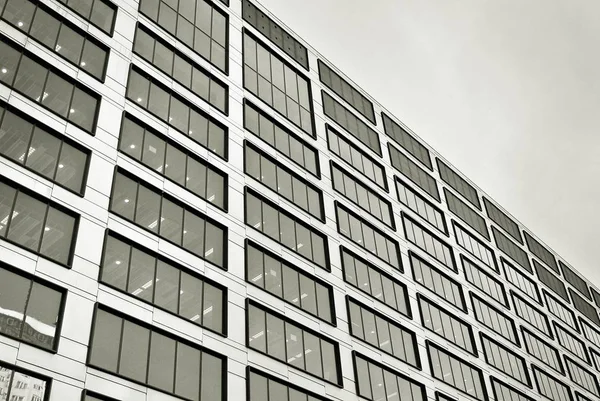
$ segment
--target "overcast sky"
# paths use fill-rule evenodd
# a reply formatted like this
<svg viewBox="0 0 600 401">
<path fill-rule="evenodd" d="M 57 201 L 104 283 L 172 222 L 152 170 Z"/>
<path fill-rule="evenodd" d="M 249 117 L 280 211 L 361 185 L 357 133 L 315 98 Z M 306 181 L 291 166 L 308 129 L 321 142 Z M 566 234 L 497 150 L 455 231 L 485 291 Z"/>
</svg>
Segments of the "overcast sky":
<svg viewBox="0 0 600 401">
<path fill-rule="evenodd" d="M 595 0 L 355 0 L 260 0 L 262 4 L 428 143 L 580 272 L 600 287 L 600 119 L 600 2 Z"/>
</svg>

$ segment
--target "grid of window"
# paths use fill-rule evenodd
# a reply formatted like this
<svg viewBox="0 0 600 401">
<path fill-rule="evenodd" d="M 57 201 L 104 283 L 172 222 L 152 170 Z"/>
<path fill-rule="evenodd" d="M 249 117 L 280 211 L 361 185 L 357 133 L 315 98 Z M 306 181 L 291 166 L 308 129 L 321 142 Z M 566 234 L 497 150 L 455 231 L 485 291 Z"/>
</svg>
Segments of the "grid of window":
<svg viewBox="0 0 600 401">
<path fill-rule="evenodd" d="M 436 180 L 424 170 L 411 160 L 403 153 L 389 143 L 388 144 L 388 148 L 391 165 L 430 196 L 439 202 L 440 200 L 440 196 Z"/>
<path fill-rule="evenodd" d="M 170 260 L 159 256 L 155 253 L 136 244 L 113 232 L 107 232 L 101 266 L 99 281 L 107 285 L 215 332 L 225 335 L 226 331 L 225 313 L 227 302 L 225 288 L 193 273 Z"/>
<path fill-rule="evenodd" d="M 567 302 L 569 302 L 569 298 L 568 296 L 566 287 L 562 279 L 558 278 L 547 269 L 539 263 L 533 258 L 533 262 L 540 282 L 544 284 L 556 294 L 563 298 Z"/>
<path fill-rule="evenodd" d="M 382 117 L 385 133 L 410 154 L 430 170 L 433 171 L 433 165 L 432 165 L 428 149 L 418 141 L 402 127 L 394 121 L 386 114 L 382 113 Z"/>
<path fill-rule="evenodd" d="M 226 269 L 227 241 L 227 228 L 209 219 L 195 209 L 181 203 L 174 198 L 146 184 L 140 179 L 120 169 L 117 169 L 110 201 L 110 211 L 171 242 L 181 247 L 203 259 L 221 268 Z"/>
<path fill-rule="evenodd" d="M 97 305 L 92 326 L 88 358 L 88 365 L 109 372 L 155 389 L 187 399 L 223 401 L 226 387 L 226 358 L 184 340 L 128 317 L 124 318 L 116 312 L 101 305 Z"/>
<path fill-rule="evenodd" d="M 246 281 L 295 306 L 310 314 L 319 318 L 328 323 L 335 324 L 335 317 L 332 286 L 307 274 L 278 256 L 255 243 L 247 240 L 245 245 L 246 257 Z"/>
<path fill-rule="evenodd" d="M 499 271 L 493 250 L 471 234 L 454 221 L 452 221 L 457 244 L 474 257 L 497 273 L 499 273 Z"/>
<path fill-rule="evenodd" d="M 488 398 L 483 375 L 481 370 L 473 365 L 451 354 L 439 346 L 427 340 L 426 343 L 428 353 L 430 357 L 430 367 L 433 377 L 478 400 L 487 401 Z"/>
<path fill-rule="evenodd" d="M 179 145 L 174 141 L 163 136 L 136 118 L 128 114 L 124 114 L 119 141 L 119 150 L 135 159 L 159 174 L 182 186 L 206 201 L 222 209 L 227 209 L 227 175 L 210 165 L 187 149 Z"/>
<path fill-rule="evenodd" d="M 576 321 L 575 313 L 569 308 L 552 296 L 544 289 L 543 292 L 546 303 L 546 307 L 550 313 L 569 326 L 577 331 L 579 331 Z"/>
<path fill-rule="evenodd" d="M 351 335 L 400 360 L 414 367 L 420 368 L 420 362 L 416 337 L 414 333 L 390 319 L 370 308 L 347 296 L 346 298 L 348 311 L 350 330 Z"/>
<path fill-rule="evenodd" d="M 569 267 L 559 260 L 559 266 L 561 267 L 562 273 L 565 279 L 571 286 L 577 290 L 590 301 L 592 300 L 586 281 L 578 275 Z"/>
<path fill-rule="evenodd" d="M 440 232 L 446 235 L 448 234 L 446 223 L 443 212 L 434 205 L 403 182 L 399 178 L 394 175 L 398 199 L 401 203 L 421 217 Z"/>
<path fill-rule="evenodd" d="M 63 265 L 70 266 L 72 259 L 79 217 L 78 215 L 47 199 L 41 197 L 0 176 L 0 237 L 28 250 L 41 255 Z"/>
<path fill-rule="evenodd" d="M 330 163 L 331 168 L 332 186 L 334 190 L 341 194 L 374 217 L 385 224 L 390 228 L 395 229 L 395 225 L 393 217 L 393 212 L 391 203 L 380 196 L 374 191 L 352 176 L 332 161 Z"/>
<path fill-rule="evenodd" d="M 524 358 L 510 351 L 504 346 L 482 332 L 480 332 L 480 336 L 485 360 L 487 363 L 517 381 L 528 386 L 531 386 L 531 381 L 527 369 L 527 365 Z"/>
<path fill-rule="evenodd" d="M 534 399 L 526 395 L 520 391 L 509 385 L 491 376 L 490 379 L 492 386 L 492 390 L 496 401 L 535 401 Z"/>
<path fill-rule="evenodd" d="M 318 152 L 312 147 L 299 138 L 291 131 L 284 127 L 246 99 L 244 99 L 244 128 L 263 140 L 272 147 L 292 161 L 316 177 L 320 177 L 318 157 Z"/>
<path fill-rule="evenodd" d="M 409 241 L 428 254 L 443 265 L 454 272 L 458 271 L 454 260 L 452 248 L 448 245 L 440 240 L 418 223 L 410 218 L 407 214 L 402 213 L 402 218 L 405 237 Z"/>
<path fill-rule="evenodd" d="M 541 304 L 541 299 L 538 287 L 535 281 L 526 276 L 518 270 L 511 264 L 505 260 L 506 259 L 501 258 L 501 262 L 504 268 L 505 275 L 508 282 L 509 282 L 515 286 L 531 299 Z"/>
<path fill-rule="evenodd" d="M 541 311 L 525 300 L 517 294 L 511 291 L 511 295 L 516 315 L 527 322 L 539 331 L 552 339 L 553 337 L 548 317 Z"/>
<path fill-rule="evenodd" d="M 222 158 L 227 160 L 227 148 L 228 132 L 227 127 L 217 122 L 192 104 L 142 71 L 142 69 L 132 64 L 129 76 L 126 95 L 129 100 L 150 112 L 161 120 L 196 142 Z"/>
<path fill-rule="evenodd" d="M 291 170 L 279 163 L 273 158 L 268 155 L 250 142 L 244 140 L 244 172 L 248 175 L 260 182 L 295 205 L 323 222 L 325 221 L 323 206 L 323 196 L 322 191 Z"/>
<path fill-rule="evenodd" d="M 11 160 L 78 194 L 84 193 L 88 165 L 91 151 L 58 134 L 54 131 L 7 104 L 0 102 L 0 155 L 4 156 Z"/>
<path fill-rule="evenodd" d="M 524 251 L 507 237 L 494 227 L 492 227 L 492 230 L 495 241 L 498 248 L 516 262 L 520 266 L 525 270 L 531 274 L 533 273 L 533 269 L 531 267 L 527 253 Z"/>
<path fill-rule="evenodd" d="M 563 384 L 564 379 L 558 379 L 548 374 L 543 370 L 532 365 L 533 376 L 534 376 L 538 391 L 542 395 L 553 401 L 563 401 L 572 400 L 572 396 L 571 391 L 567 385 Z"/>
<path fill-rule="evenodd" d="M 476 189 L 442 161 L 436 158 L 440 177 L 444 182 L 459 193 L 468 201 L 479 210 L 482 210 L 478 194 Z"/>
<path fill-rule="evenodd" d="M 265 46 L 246 30 L 244 30 L 243 42 L 244 76 L 244 87 L 308 134 L 316 138 L 313 119 L 312 99 L 309 80 L 297 71 L 275 53 Z"/>
<path fill-rule="evenodd" d="M 508 299 L 503 284 L 493 276 L 479 268 L 478 266 L 464 257 L 461 258 L 466 280 L 477 288 L 481 290 L 483 294 L 485 294 L 505 307 L 508 307 Z"/>
<path fill-rule="evenodd" d="M 410 318 L 411 316 L 410 304 L 407 291 L 406 286 L 378 268 L 371 263 L 360 257 L 344 247 L 340 246 L 342 265 L 345 281 L 361 291 L 369 295 L 382 302 L 393 309 Z"/>
<path fill-rule="evenodd" d="M 554 347 L 538 337 L 528 330 L 523 327 L 521 327 L 525 347 L 528 353 L 533 356 L 547 366 L 561 374 L 564 374 L 564 370 L 561 361 L 559 352 Z"/>
<path fill-rule="evenodd" d="M 557 264 L 554 255 L 536 240 L 528 233 L 524 231 L 525 240 L 530 251 L 548 266 L 552 269 L 555 273 L 560 274 L 560 272 Z"/>
<path fill-rule="evenodd" d="M 372 102 L 369 100 L 350 84 L 322 61 L 318 60 L 319 77 L 321 82 L 343 99 L 357 111 L 366 118 L 373 124 L 376 124 L 374 110 Z"/>
<path fill-rule="evenodd" d="M 563 348 L 571 353 L 583 361 L 589 364 L 589 357 L 586 348 L 585 343 L 579 339 L 574 335 L 555 322 L 554 323 L 554 327 L 556 335 L 558 342 Z"/>
<path fill-rule="evenodd" d="M 100 96 L 92 92 L 73 79 L 26 50 L 18 47 L 6 38 L 0 37 L 0 63 L 3 72 L 0 76 L 0 82 L 8 86 L 49 110 L 89 133 L 94 132 L 96 124 L 97 114 L 100 103 Z"/>
<path fill-rule="evenodd" d="M 594 323 L 600 327 L 600 319 L 597 312 L 595 307 L 583 299 L 579 294 L 575 292 L 571 289 L 569 289 L 569 294 L 573 302 L 574 307 L 580 312 Z"/>
<path fill-rule="evenodd" d="M 419 303 L 421 322 L 422 326 L 433 332 L 454 344 L 460 348 L 476 356 L 477 356 L 477 351 L 471 326 L 455 316 L 441 308 L 434 303 L 417 292 L 418 303 Z"/>
<path fill-rule="evenodd" d="M 373 225 L 364 221 L 357 215 L 336 201 L 336 213 L 339 233 L 389 264 L 397 270 L 402 271 L 402 267 L 400 259 L 400 252 L 398 242 L 393 239 L 381 231 Z"/>
<path fill-rule="evenodd" d="M 522 245 L 523 245 L 523 239 L 522 239 L 519 227 L 515 222 L 502 211 L 491 202 L 487 198 L 483 197 L 483 201 L 487 214 L 490 219 L 504 230 L 508 234 Z"/>
<path fill-rule="evenodd" d="M 517 334 L 516 326 L 513 320 L 503 313 L 483 300 L 483 299 L 472 293 L 470 293 L 474 313 L 476 320 L 502 337 L 516 345 L 520 346 Z"/>
<path fill-rule="evenodd" d="M 4 362 L 0 362 L 0 388 L 2 389 L 1 396 L 3 400 L 14 401 L 25 401 L 25 396 L 28 396 L 27 401 L 46 401 L 49 397 L 49 391 L 51 383 L 51 379 L 43 377 L 25 370 L 19 367 L 15 367 Z M 25 395 L 21 395 L 24 393 L 25 389 Z"/>
<path fill-rule="evenodd" d="M 338 386 L 342 384 L 341 372 L 339 370 L 339 348 L 337 343 L 319 334 L 300 326 L 288 319 L 250 300 L 247 300 L 247 347 L 259 352 L 266 354 L 273 358 Z"/>
<path fill-rule="evenodd" d="M 64 17 L 42 4 L 32 0 L 8 0 L 3 13 L 0 5 L 0 12 L 2 19 L 35 39 L 49 49 L 76 66 L 82 69 L 99 80 L 103 80 L 109 52 L 109 48 L 67 21 Z"/>
<path fill-rule="evenodd" d="M 290 384 L 249 366 L 247 370 L 248 394 L 247 401 L 329 401 L 329 399 L 323 398 L 314 394 L 307 392 L 307 390 Z"/>
<path fill-rule="evenodd" d="M 328 144 L 328 149 L 381 188 L 388 192 L 388 186 L 384 167 L 339 133 L 329 125 L 326 124 Z"/>
<path fill-rule="evenodd" d="M 491 240 L 485 219 L 472 209 L 446 188 L 444 188 L 444 192 L 448 209 L 478 233 L 488 240 Z"/>
<path fill-rule="evenodd" d="M 580 365 L 569 358 L 565 356 L 565 362 L 568 374 L 571 380 L 578 385 L 584 389 L 595 395 L 596 397 L 600 397 L 600 390 L 597 378 L 597 375 L 594 374 L 585 369 Z"/>
<path fill-rule="evenodd" d="M 226 72 L 228 67 L 228 56 L 227 52 L 228 42 L 228 16 L 212 3 L 202 0 L 193 1 L 179 0 L 140 0 L 140 13 L 142 13 L 194 51 L 217 67 L 221 71 Z"/>
<path fill-rule="evenodd" d="M 583 331 L 584 337 L 598 347 L 600 347 L 600 331 L 597 330 L 591 326 L 586 321 L 581 318 L 579 319 Z"/>
<path fill-rule="evenodd" d="M 372 401 L 402 399 L 402 401 L 426 401 L 427 397 L 425 386 L 409 377 L 369 359 L 355 352 L 353 354 L 355 375 L 356 379 L 356 390 L 358 395 L 363 398 Z"/>
<path fill-rule="evenodd" d="M 309 69 L 308 60 L 308 53 L 306 48 L 283 28 L 248 0 L 242 0 L 242 15 L 243 19 L 269 39 L 289 56 L 307 70 Z"/>
<path fill-rule="evenodd" d="M 461 285 L 409 250 L 409 258 L 412 270 L 413 278 L 417 283 L 433 292 L 451 304 L 465 312 L 467 310 Z"/>
<path fill-rule="evenodd" d="M 112 36 L 115 21 L 117 13 L 117 6 L 108 1 L 104 0 L 57 0 L 66 5 L 82 17 L 107 34 Z M 20 0 L 11 0 L 17 2 Z"/>
<path fill-rule="evenodd" d="M 253 190 L 246 187 L 245 199 L 246 203 L 245 216 L 245 223 L 305 258 L 306 258 L 325 270 L 329 270 L 327 237 L 302 221 L 299 217 L 288 212 L 268 201 Z"/>
</svg>

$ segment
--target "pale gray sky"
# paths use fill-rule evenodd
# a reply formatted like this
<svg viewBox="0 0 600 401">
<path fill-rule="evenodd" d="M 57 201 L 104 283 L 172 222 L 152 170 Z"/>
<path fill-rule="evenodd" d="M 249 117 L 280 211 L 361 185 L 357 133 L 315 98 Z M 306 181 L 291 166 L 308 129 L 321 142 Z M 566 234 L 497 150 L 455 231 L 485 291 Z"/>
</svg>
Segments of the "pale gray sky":
<svg viewBox="0 0 600 401">
<path fill-rule="evenodd" d="M 595 0 L 315 0 L 259 0 L 267 8 L 472 180 L 580 272 L 600 287 L 600 132 L 600 3 Z"/>
</svg>

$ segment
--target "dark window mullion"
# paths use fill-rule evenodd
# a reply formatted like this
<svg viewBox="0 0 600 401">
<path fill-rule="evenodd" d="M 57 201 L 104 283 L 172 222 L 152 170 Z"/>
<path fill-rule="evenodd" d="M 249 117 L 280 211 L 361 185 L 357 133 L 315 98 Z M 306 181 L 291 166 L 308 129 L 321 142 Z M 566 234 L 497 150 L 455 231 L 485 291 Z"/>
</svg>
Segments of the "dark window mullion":
<svg viewBox="0 0 600 401">
<path fill-rule="evenodd" d="M 27 314 L 27 311 L 33 288 L 34 281 L 30 279 L 30 284 L 28 293 L 26 299 L 23 311 L 23 319 L 21 327 L 18 338 L 19 340 L 22 339 L 23 332 L 26 324 L 25 322 Z"/>
<path fill-rule="evenodd" d="M 47 220 L 50 209 L 50 206 L 48 201 L 47 201 L 43 203 L 45 203 L 46 208 L 43 221 L 42 221 L 40 237 L 39 238 L 39 244 L 37 249 L 36 252 L 39 253 L 41 252 L 41 248 L 43 243 L 44 236 L 46 231 L 45 230 Z"/>
</svg>

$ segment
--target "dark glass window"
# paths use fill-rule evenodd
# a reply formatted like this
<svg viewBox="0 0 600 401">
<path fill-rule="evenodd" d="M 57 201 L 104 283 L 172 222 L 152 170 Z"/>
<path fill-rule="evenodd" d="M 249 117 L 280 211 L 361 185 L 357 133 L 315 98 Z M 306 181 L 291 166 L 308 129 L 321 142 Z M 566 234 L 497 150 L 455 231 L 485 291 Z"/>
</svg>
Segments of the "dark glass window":
<svg viewBox="0 0 600 401">
<path fill-rule="evenodd" d="M 411 251 L 409 251 L 409 257 L 411 265 L 413 277 L 416 283 L 428 289 L 454 306 L 465 312 L 467 311 L 462 288 L 459 283 L 437 269 L 420 257 Z"/>
<path fill-rule="evenodd" d="M 573 302 L 574 307 L 581 313 L 589 319 L 598 326 L 600 326 L 600 319 L 597 312 L 595 307 L 589 303 L 578 294 L 571 289 L 569 289 L 569 294 Z"/>
<path fill-rule="evenodd" d="M 473 293 L 470 293 L 473 310 L 476 320 L 502 337 L 516 345 L 520 346 L 515 324 L 514 320 L 509 317 Z"/>
<path fill-rule="evenodd" d="M 448 231 L 445 220 L 444 213 L 432 203 L 430 202 L 397 177 L 394 175 L 398 199 L 402 204 L 414 212 L 443 234 L 448 235 Z"/>
<path fill-rule="evenodd" d="M 520 290 L 527 296 L 531 299 L 541 304 L 541 299 L 539 290 L 537 285 L 535 281 L 528 277 L 503 258 L 501 258 L 501 262 L 504 268 L 505 275 L 508 282 L 512 284 Z"/>
<path fill-rule="evenodd" d="M 392 166 L 434 199 L 439 202 L 441 200 L 436 180 L 428 173 L 395 147 L 388 143 L 388 148 L 390 160 Z"/>
<path fill-rule="evenodd" d="M 114 24 L 117 12 L 117 6 L 105 0 L 59 0 L 85 19 L 89 21 L 99 29 L 112 36 Z"/>
<path fill-rule="evenodd" d="M 548 266 L 552 269 L 555 273 L 560 274 L 560 272 L 555 258 L 553 254 L 545 247 L 536 240 L 528 233 L 524 231 L 525 240 L 530 251 Z"/>
<path fill-rule="evenodd" d="M 460 194 L 468 201 L 479 210 L 482 210 L 478 194 L 476 189 L 442 161 L 436 158 L 440 177 L 443 181 Z"/>
<path fill-rule="evenodd" d="M 538 392 L 543 396 L 553 401 L 558 401 L 573 400 L 570 388 L 564 383 L 564 378 L 558 379 L 548 374 L 543 370 L 533 365 L 532 366 L 532 370 L 535 380 Z"/>
<path fill-rule="evenodd" d="M 556 348 L 532 333 L 532 332 L 523 327 L 521 327 L 522 334 L 526 350 L 531 355 L 547 366 L 559 373 L 564 375 L 564 373 L 559 352 Z"/>
<path fill-rule="evenodd" d="M 568 303 L 570 302 L 566 287 L 562 279 L 557 277 L 533 258 L 533 262 L 540 282 L 546 286 Z"/>
<path fill-rule="evenodd" d="M 488 296 L 503 306 L 508 308 L 508 299 L 503 284 L 490 274 L 480 268 L 475 264 L 466 258 L 461 256 L 461 259 L 466 280 L 477 288 L 481 290 L 483 294 Z"/>
<path fill-rule="evenodd" d="M 488 246 L 454 221 L 452 223 L 457 243 L 461 247 L 467 252 L 488 267 L 497 273 L 499 273 L 499 268 L 493 250 Z"/>
<path fill-rule="evenodd" d="M 553 339 L 552 331 L 551 330 L 549 320 L 546 314 L 540 310 L 536 308 L 531 304 L 517 294 L 511 291 L 511 295 L 516 315 L 530 324 L 536 329 L 550 338 Z"/>
<path fill-rule="evenodd" d="M 569 326 L 579 332 L 575 315 L 571 308 L 567 306 L 554 297 L 547 291 L 544 288 L 543 291 L 546 307 L 550 313 Z"/>
<path fill-rule="evenodd" d="M 600 331 L 599 331 L 591 326 L 587 321 L 581 318 L 580 318 L 579 322 L 580 322 L 584 336 L 586 339 L 598 347 L 600 347 Z"/>
<path fill-rule="evenodd" d="M 492 227 L 492 230 L 495 241 L 498 248 L 516 262 L 520 266 L 529 273 L 532 274 L 533 270 L 530 264 L 528 254 L 520 248 L 520 247 L 499 231 L 496 227 Z"/>
<path fill-rule="evenodd" d="M 430 170 L 433 171 L 433 167 L 431 161 L 428 149 L 417 140 L 404 128 L 392 120 L 389 116 L 382 112 L 382 116 L 385 133 L 399 145 Z"/>
<path fill-rule="evenodd" d="M 502 372 L 506 375 L 527 386 L 531 386 L 531 380 L 528 373 L 527 366 L 524 358 L 516 354 L 501 344 L 482 332 L 480 332 L 481 341 L 483 350 L 484 357 L 487 363 Z"/>
<path fill-rule="evenodd" d="M 324 398 L 315 394 L 311 393 L 304 389 L 283 381 L 267 374 L 252 367 L 247 368 L 247 380 L 249 383 L 249 390 L 248 401 L 329 401 L 329 399 Z"/>
<path fill-rule="evenodd" d="M 491 240 L 485 219 L 472 209 L 446 188 L 444 188 L 444 192 L 448 209 L 478 233 L 488 240 Z"/>
<path fill-rule="evenodd" d="M 410 242 L 428 254 L 443 265 L 454 272 L 458 271 L 454 260 L 452 248 L 444 242 L 439 239 L 421 225 L 412 219 L 407 215 L 402 212 L 402 218 L 405 238 Z"/>
<path fill-rule="evenodd" d="M 558 262 L 560 266 L 564 277 L 567 282 L 589 300 L 592 300 L 586 281 L 565 264 L 561 261 Z"/>
<path fill-rule="evenodd" d="M 523 240 L 520 231 L 519 226 L 508 216 L 490 201 L 487 198 L 483 197 L 483 201 L 488 217 L 499 226 L 513 238 L 517 241 L 523 246 Z"/>
<path fill-rule="evenodd" d="M 82 395 L 82 401 L 119 401 L 112 398 L 107 397 L 103 395 L 93 392 L 84 389 Z"/>
<path fill-rule="evenodd" d="M 51 383 L 51 379 L 25 370 L 3 362 L 0 365 L 0 372 L 2 391 L 2 400 L 15 401 L 25 401 L 24 393 L 28 396 L 27 400 L 46 400 L 49 396 L 49 390 Z"/>
</svg>

